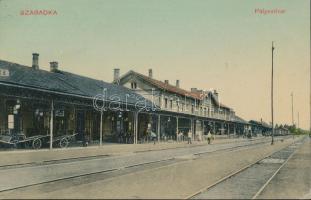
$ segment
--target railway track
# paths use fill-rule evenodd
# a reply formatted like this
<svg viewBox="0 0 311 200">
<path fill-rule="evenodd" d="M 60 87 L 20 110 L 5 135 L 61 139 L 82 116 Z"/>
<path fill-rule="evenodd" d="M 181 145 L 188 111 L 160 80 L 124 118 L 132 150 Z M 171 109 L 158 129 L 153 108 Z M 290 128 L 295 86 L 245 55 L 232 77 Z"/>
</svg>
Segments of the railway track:
<svg viewBox="0 0 311 200">
<path fill-rule="evenodd" d="M 0 170 L 10 169 L 17 168 L 30 167 L 46 165 L 57 164 L 73 162 L 84 161 L 96 159 L 100 159 L 109 158 L 112 156 L 108 154 L 103 154 L 99 155 L 88 156 L 74 157 L 61 159 L 45 160 L 42 161 L 13 164 L 5 165 L 0 166 Z M 210 153 L 216 152 L 220 152 L 225 150 L 229 150 L 240 147 L 246 147 L 248 146 L 266 143 L 266 142 L 270 140 L 265 138 L 263 140 L 257 139 L 251 140 L 255 143 L 247 144 L 243 144 L 243 143 L 234 147 L 228 147 L 228 148 L 205 151 L 197 153 L 193 153 L 196 155 Z M 163 149 L 145 150 L 139 151 L 135 151 L 132 153 L 137 154 L 149 152 L 153 152 L 169 150 L 188 148 L 193 148 L 203 146 L 207 145 L 206 144 L 202 144 L 202 145 L 191 146 L 187 147 L 178 147 Z M 282 140 L 285 138 L 276 138 L 276 141 Z M 228 143 L 223 143 L 226 144 L 230 144 Z"/>
<path fill-rule="evenodd" d="M 183 156 L 173 156 L 165 159 L 152 160 L 152 161 L 137 163 L 129 165 L 101 170 L 96 171 L 87 173 L 78 174 L 57 178 L 53 178 L 43 181 L 39 181 L 31 183 L 21 185 L 14 187 L 5 188 L 0 190 L 0 193 L 10 191 L 37 186 L 58 182 L 74 181 L 78 179 L 81 181 L 81 179 L 92 181 L 88 177 L 107 177 L 107 174 L 115 174 L 116 176 L 120 174 L 119 172 L 126 170 L 126 173 L 131 173 L 138 170 L 143 170 L 146 168 L 152 168 L 156 167 L 161 168 L 161 167 L 179 163 L 185 161 L 185 159 L 179 159 Z M 268 144 L 270 140 L 264 140 L 262 141 L 257 141 L 249 143 L 242 144 L 232 147 L 226 147 L 222 149 L 209 150 L 196 152 L 192 154 L 195 157 L 191 157 L 187 159 L 195 159 L 199 157 L 213 155 L 216 153 L 220 153 L 227 152 L 237 151 L 250 148 L 255 148 L 265 143 Z M 61 162 L 77 162 L 86 161 L 86 157 L 81 159 L 67 160 L 62 161 L 58 160 L 48 162 L 43 165 L 49 165 L 54 164 L 58 165 L 63 163 Z M 43 164 L 33 163 L 29 166 L 23 166 L 27 168 L 30 167 L 39 167 Z M 91 159 L 106 159 L 105 157 L 99 158 L 95 157 Z M 12 168 L 16 168 L 17 166 L 10 166 Z M 281 138 L 276 140 L 282 140 Z M 134 170 L 128 170 L 132 168 Z"/>
<path fill-rule="evenodd" d="M 185 198 L 188 199 L 256 199 L 276 175 L 307 139 L 307 137 L 298 140 L 286 147 L 263 158 L 258 159 L 257 161 L 246 166 L 226 176 L 214 183 L 205 187 L 194 193 Z"/>
</svg>

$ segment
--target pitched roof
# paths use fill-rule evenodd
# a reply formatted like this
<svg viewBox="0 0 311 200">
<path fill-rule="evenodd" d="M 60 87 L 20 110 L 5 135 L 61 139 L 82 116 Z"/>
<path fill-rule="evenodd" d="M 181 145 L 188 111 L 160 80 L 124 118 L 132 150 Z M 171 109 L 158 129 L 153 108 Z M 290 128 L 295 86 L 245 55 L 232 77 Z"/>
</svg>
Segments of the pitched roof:
<svg viewBox="0 0 311 200">
<path fill-rule="evenodd" d="M 250 120 L 249 123 L 258 125 L 262 126 L 266 128 L 272 128 L 272 126 L 267 123 L 263 121 Z"/>
<path fill-rule="evenodd" d="M 107 89 L 107 96 L 110 97 L 114 95 L 118 95 L 121 102 L 126 102 L 130 104 L 134 104 L 137 102 L 137 98 L 143 98 L 142 96 L 125 87 L 86 77 L 71 73 L 63 71 L 53 72 L 37 69 L 37 70 L 27 66 L 2 60 L 0 60 L 0 69 L 4 69 L 9 70 L 9 76 L 0 76 L 0 82 L 30 87 L 36 89 L 43 89 L 51 91 L 61 92 L 70 95 L 70 94 L 79 95 L 91 98 L 99 94 L 103 94 L 103 89 Z M 146 100 L 148 105 L 151 105 L 149 101 Z M 129 94 L 131 96 L 126 97 L 125 94 Z"/>
<path fill-rule="evenodd" d="M 208 95 L 209 94 L 210 94 L 216 105 L 222 107 L 220 108 L 225 108 L 231 110 L 229 109 L 233 110 L 233 109 L 227 106 L 220 102 L 219 101 L 218 99 L 213 92 L 209 91 Z M 204 97 L 201 92 L 193 92 L 191 93 L 196 93 L 202 96 L 203 97 Z M 207 96 L 207 94 L 204 95 Z"/>
<path fill-rule="evenodd" d="M 121 77 L 121 79 L 126 76 L 132 74 L 140 78 L 141 78 L 151 84 L 155 86 L 164 90 L 166 90 L 170 92 L 175 93 L 180 95 L 192 97 L 192 98 L 200 100 L 202 99 L 201 95 L 194 93 L 191 92 L 177 87 L 170 84 L 165 83 L 161 81 L 151 78 L 150 77 L 134 71 L 132 70 L 130 70 L 130 71 Z"/>
<path fill-rule="evenodd" d="M 140 73 L 130 70 L 129 72 L 123 75 L 120 79 L 122 79 L 127 76 L 132 74 L 133 75 L 140 78 L 149 83 L 161 89 L 174 93 L 184 96 L 191 97 L 198 100 L 202 100 L 204 97 L 201 92 L 194 92 L 188 91 L 184 89 L 177 87 L 173 85 L 169 84 L 163 82 L 150 77 Z M 212 98 L 213 98 L 217 106 L 219 106 L 219 102 L 212 92 L 209 92 L 212 94 Z M 231 109 L 231 108 L 221 103 L 220 102 L 220 107 L 224 108 Z"/>
<path fill-rule="evenodd" d="M 284 127 L 277 127 L 276 129 L 288 131 L 290 130 Z"/>
<path fill-rule="evenodd" d="M 232 121 L 245 124 L 249 124 L 247 121 L 236 115 L 234 115 L 234 119 Z"/>
</svg>

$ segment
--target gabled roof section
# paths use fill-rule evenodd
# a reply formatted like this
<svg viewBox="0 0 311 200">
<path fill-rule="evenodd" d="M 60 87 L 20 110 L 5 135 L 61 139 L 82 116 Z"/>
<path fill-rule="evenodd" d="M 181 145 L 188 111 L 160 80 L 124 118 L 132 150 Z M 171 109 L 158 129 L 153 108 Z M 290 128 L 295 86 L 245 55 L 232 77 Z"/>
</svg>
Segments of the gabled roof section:
<svg viewBox="0 0 311 200">
<path fill-rule="evenodd" d="M 167 84 L 163 82 L 150 77 L 140 73 L 130 70 L 130 71 L 123 75 L 120 79 L 121 80 L 130 75 L 133 75 L 140 78 L 154 86 L 164 90 L 184 96 L 191 97 L 198 100 L 202 100 L 206 95 L 205 96 L 201 93 L 203 92 L 194 92 L 188 91 L 170 84 Z M 233 110 L 233 109 L 219 102 L 212 92 L 210 92 L 211 95 L 216 105 L 221 107 L 222 108 Z"/>
<path fill-rule="evenodd" d="M 216 105 L 222 107 L 220 108 L 225 108 L 230 110 L 234 110 L 233 109 L 229 107 L 218 101 L 218 100 L 213 93 L 214 92 L 210 92 L 212 99 L 214 99 Z"/>
<path fill-rule="evenodd" d="M 288 131 L 290 130 L 284 127 L 277 127 L 276 129 L 287 131 Z"/>
<path fill-rule="evenodd" d="M 42 89 L 52 91 L 65 93 L 69 95 L 71 94 L 78 95 L 86 97 L 91 98 L 99 94 L 103 94 L 103 89 L 106 89 L 108 98 L 117 94 L 120 99 L 120 103 L 125 102 L 131 104 L 135 104 L 137 100 L 143 98 L 142 96 L 125 87 L 86 77 L 64 71 L 59 70 L 56 72 L 51 72 L 43 70 L 38 69 L 34 69 L 28 66 L 18 64 L 2 60 L 0 60 L 0 70 L 9 70 L 9 76 L 0 76 L 0 82 L 13 84 L 17 85 L 30 87 L 34 89 Z M 150 106 L 152 103 L 146 100 L 147 104 Z M 130 95 L 126 98 L 126 94 Z"/>
<path fill-rule="evenodd" d="M 123 75 L 120 79 L 121 80 L 126 77 L 130 75 L 133 75 L 144 80 L 145 81 L 158 88 L 164 90 L 184 96 L 186 96 L 191 97 L 195 99 L 202 100 L 202 98 L 200 94 L 194 93 L 177 87 L 170 84 L 167 84 L 163 82 L 149 77 L 140 73 L 130 70 L 130 71 Z"/>
<path fill-rule="evenodd" d="M 266 128 L 272 128 L 272 126 L 267 123 L 263 121 L 250 120 L 249 123 L 252 124 L 253 124 L 265 127 Z"/>
<path fill-rule="evenodd" d="M 220 107 L 223 108 L 231 110 L 233 110 L 233 109 L 219 102 L 217 98 L 215 97 L 214 93 L 210 91 L 207 93 L 202 93 L 202 91 L 199 91 L 195 92 L 190 92 L 199 96 L 200 96 L 201 99 L 205 98 L 208 94 L 211 95 L 212 98 L 215 104 Z"/>
<path fill-rule="evenodd" d="M 233 120 L 231 121 L 245 124 L 249 124 L 247 121 L 236 115 L 235 115 Z"/>
</svg>

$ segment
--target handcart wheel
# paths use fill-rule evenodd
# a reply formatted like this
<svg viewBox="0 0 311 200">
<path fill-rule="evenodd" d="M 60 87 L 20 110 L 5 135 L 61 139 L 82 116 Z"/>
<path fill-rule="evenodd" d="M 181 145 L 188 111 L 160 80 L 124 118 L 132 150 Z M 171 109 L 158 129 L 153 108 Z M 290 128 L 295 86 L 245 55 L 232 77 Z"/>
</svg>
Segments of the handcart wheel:
<svg viewBox="0 0 311 200">
<path fill-rule="evenodd" d="M 42 144 L 42 143 L 41 139 L 37 138 L 38 139 L 34 139 L 32 143 L 32 145 L 33 149 L 37 149 L 41 148 Z"/>
<path fill-rule="evenodd" d="M 60 148 L 64 148 L 68 147 L 69 143 L 68 139 L 65 137 L 63 138 L 61 138 L 59 144 Z"/>
</svg>

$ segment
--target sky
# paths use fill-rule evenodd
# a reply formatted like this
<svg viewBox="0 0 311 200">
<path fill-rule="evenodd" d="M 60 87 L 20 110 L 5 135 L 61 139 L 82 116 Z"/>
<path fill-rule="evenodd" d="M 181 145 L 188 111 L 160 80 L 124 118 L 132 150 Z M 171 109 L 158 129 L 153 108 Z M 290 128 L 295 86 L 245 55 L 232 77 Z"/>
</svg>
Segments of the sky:
<svg viewBox="0 0 311 200">
<path fill-rule="evenodd" d="M 274 62 L 275 72 L 275 124 L 291 124 L 291 91 L 294 95 L 294 122 L 298 123 L 298 111 L 300 117 L 299 126 L 306 129 L 310 127 L 309 110 L 310 44 L 310 0 L 166 0 L 27 0 L 0 0 L 0 59 L 31 66 L 33 52 L 40 53 L 39 62 L 40 68 L 49 70 L 49 61 L 59 61 L 59 69 L 106 81 L 112 81 L 114 68 L 120 68 L 121 75 L 131 70 L 146 74 L 152 67 L 154 78 L 162 80 L 168 79 L 173 85 L 178 78 L 181 87 L 189 90 L 193 87 L 204 89 L 216 89 L 219 93 L 220 101 L 234 109 L 236 114 L 247 120 L 258 120 L 271 121 L 270 97 L 271 69 L 271 42 L 275 44 Z M 20 15 L 21 11 L 38 9 L 43 10 L 55 10 L 57 15 Z M 274 9 L 285 10 L 284 14 L 263 14 L 255 13 L 255 9 Z"/>
</svg>

